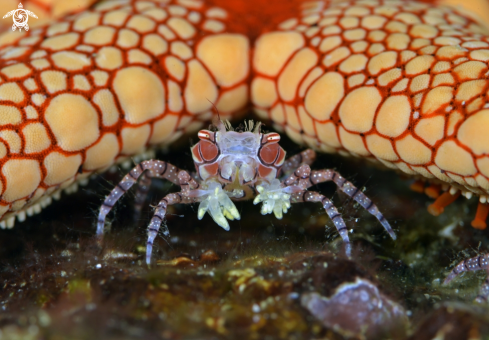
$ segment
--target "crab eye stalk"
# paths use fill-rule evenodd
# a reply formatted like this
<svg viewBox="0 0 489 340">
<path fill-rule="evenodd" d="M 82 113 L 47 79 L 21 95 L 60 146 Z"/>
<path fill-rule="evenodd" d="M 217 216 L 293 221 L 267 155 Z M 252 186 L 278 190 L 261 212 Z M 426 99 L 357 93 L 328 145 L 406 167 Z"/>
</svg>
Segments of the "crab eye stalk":
<svg viewBox="0 0 489 340">
<path fill-rule="evenodd" d="M 268 133 L 262 137 L 261 143 L 264 144 L 272 143 L 276 143 L 280 142 L 280 136 L 278 133 L 274 132 L 270 133 Z"/>
<path fill-rule="evenodd" d="M 208 130 L 200 130 L 198 133 L 198 138 L 202 140 L 214 141 L 214 136 L 213 132 L 212 132 Z"/>
<path fill-rule="evenodd" d="M 202 139 L 209 139 L 209 134 L 208 134 L 204 132 L 199 132 L 198 135 L 199 138 Z"/>
<path fill-rule="evenodd" d="M 280 135 L 277 133 L 270 133 L 266 135 L 265 134 L 264 142 L 267 143 L 276 143 L 280 141 Z"/>
</svg>

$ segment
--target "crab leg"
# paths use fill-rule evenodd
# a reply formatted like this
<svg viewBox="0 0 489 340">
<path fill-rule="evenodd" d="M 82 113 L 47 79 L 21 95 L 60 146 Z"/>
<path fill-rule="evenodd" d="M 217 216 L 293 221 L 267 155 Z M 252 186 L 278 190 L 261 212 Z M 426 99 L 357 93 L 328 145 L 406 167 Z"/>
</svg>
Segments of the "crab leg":
<svg viewBox="0 0 489 340">
<path fill-rule="evenodd" d="M 361 190 L 355 187 L 352 183 L 348 181 L 335 171 L 329 169 L 316 171 L 312 171 L 308 165 L 302 165 L 291 175 L 283 183 L 288 186 L 295 184 L 304 189 L 306 189 L 321 182 L 333 181 L 338 187 L 342 191 L 352 198 L 371 214 L 375 216 L 394 240 L 396 239 L 396 236 L 390 225 L 378 208 Z"/>
<path fill-rule="evenodd" d="M 179 183 L 180 187 L 181 185 L 181 193 L 185 196 L 189 196 L 191 188 L 192 189 L 198 189 L 200 186 L 196 181 L 195 179 L 191 177 L 189 173 L 183 170 L 178 173 Z"/>
<path fill-rule="evenodd" d="M 306 202 L 322 202 L 323 207 L 335 226 L 343 241 L 344 242 L 347 256 L 350 257 L 351 255 L 351 246 L 346 225 L 341 215 L 336 208 L 331 200 L 318 192 L 304 190 L 302 191 L 291 195 L 291 203 Z"/>
<path fill-rule="evenodd" d="M 189 197 L 182 195 L 182 193 L 172 193 L 165 196 L 158 204 L 155 210 L 155 212 L 148 226 L 148 236 L 146 254 L 146 262 L 149 266 L 151 262 L 151 257 L 154 240 L 157 235 L 161 225 L 165 217 L 168 205 L 179 204 L 181 203 L 186 204 L 190 203 L 199 202 L 200 200 L 199 198 Z M 168 228 L 165 223 L 163 226 L 163 236 L 169 236 L 169 232 Z"/>
<path fill-rule="evenodd" d="M 459 275 L 464 272 L 481 270 L 485 270 L 488 275 L 479 289 L 479 293 L 475 300 L 478 302 L 487 302 L 489 297 L 489 253 L 484 255 L 480 255 L 476 257 L 466 259 L 458 264 L 445 279 L 444 284 L 448 284 L 450 282 Z"/>
<path fill-rule="evenodd" d="M 150 177 L 159 177 L 167 179 L 176 184 L 179 184 L 179 180 L 177 176 L 179 169 L 172 165 L 163 161 L 155 160 L 148 160 L 140 163 L 129 172 L 117 185 L 105 199 L 100 209 L 97 225 L 97 235 L 102 235 L 104 230 L 105 218 L 115 204 L 122 195 L 132 187 L 143 173 L 144 171 L 148 170 Z"/>
<path fill-rule="evenodd" d="M 448 284 L 450 282 L 461 273 L 471 271 L 484 270 L 489 271 L 489 253 L 484 255 L 480 255 L 476 257 L 466 259 L 460 262 L 451 272 L 447 277 L 444 282 L 444 284 Z"/>
<path fill-rule="evenodd" d="M 282 167 L 283 174 L 287 176 L 301 165 L 306 164 L 311 165 L 314 161 L 316 158 L 316 154 L 314 150 L 310 149 L 306 149 L 300 153 L 293 156 L 292 156 L 284 161 L 284 163 Z"/>
</svg>

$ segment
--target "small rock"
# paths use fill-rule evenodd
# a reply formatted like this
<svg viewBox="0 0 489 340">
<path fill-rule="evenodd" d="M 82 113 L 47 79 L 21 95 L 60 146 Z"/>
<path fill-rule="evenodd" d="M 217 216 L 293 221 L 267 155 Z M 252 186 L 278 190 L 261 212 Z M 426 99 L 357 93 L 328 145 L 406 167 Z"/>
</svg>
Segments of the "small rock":
<svg viewBox="0 0 489 340">
<path fill-rule="evenodd" d="M 208 250 L 201 254 L 200 259 L 203 262 L 215 262 L 220 260 L 220 257 L 212 250 Z"/>
<path fill-rule="evenodd" d="M 363 335 L 369 338 L 374 337 L 395 327 L 403 324 L 407 324 L 407 317 L 403 307 L 391 300 L 386 296 L 379 292 L 378 288 L 368 280 L 356 277 L 355 282 L 351 282 L 345 283 L 336 288 L 335 293 L 328 298 L 315 292 L 302 294 L 301 301 L 302 306 L 304 307 L 326 327 L 334 330 L 345 336 L 354 336 Z"/>
</svg>

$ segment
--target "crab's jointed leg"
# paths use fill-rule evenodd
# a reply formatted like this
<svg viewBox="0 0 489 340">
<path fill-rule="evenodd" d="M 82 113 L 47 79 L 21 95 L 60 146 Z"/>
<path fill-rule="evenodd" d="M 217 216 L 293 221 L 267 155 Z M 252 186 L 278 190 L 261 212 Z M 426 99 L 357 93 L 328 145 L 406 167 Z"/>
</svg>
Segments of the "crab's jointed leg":
<svg viewBox="0 0 489 340">
<path fill-rule="evenodd" d="M 282 173 L 287 176 L 303 164 L 311 165 L 315 161 L 316 157 L 316 152 L 311 149 L 307 149 L 293 156 L 292 156 L 285 160 L 282 169 Z"/>
<path fill-rule="evenodd" d="M 199 198 L 195 198 L 182 195 L 182 193 L 172 193 L 167 195 L 160 201 L 155 210 L 155 212 L 148 226 L 148 237 L 146 251 L 146 262 L 149 266 L 151 262 L 151 257 L 154 240 L 156 237 L 166 214 L 167 208 L 170 205 L 183 203 L 184 204 L 194 203 L 199 201 Z M 168 227 L 164 223 L 163 234 L 166 238 L 170 235 Z"/>
<path fill-rule="evenodd" d="M 330 218 L 333 222 L 345 245 L 345 250 L 348 257 L 352 256 L 351 255 L 351 246 L 346 225 L 341 215 L 336 208 L 331 200 L 317 192 L 304 190 L 300 192 L 293 194 L 291 198 L 292 203 L 307 202 L 321 202 L 326 212 Z"/>
<path fill-rule="evenodd" d="M 154 214 L 148 226 L 148 235 L 146 255 L 146 261 L 149 266 L 151 257 L 154 240 L 158 234 L 161 224 L 165 217 L 168 205 L 183 203 L 185 204 L 198 202 L 203 199 L 200 197 L 189 197 L 190 189 L 195 190 L 199 188 L 199 184 L 185 171 L 181 171 L 175 166 L 166 162 L 157 160 L 142 161 L 128 173 L 117 185 L 106 198 L 103 203 L 100 210 L 97 226 L 97 235 L 102 237 L 104 229 L 105 218 L 120 197 L 134 185 L 140 177 L 143 182 L 136 196 L 136 200 L 139 205 L 139 213 L 140 207 L 144 202 L 145 197 L 151 183 L 151 178 L 164 178 L 169 180 L 175 184 L 181 185 L 181 192 L 169 194 L 162 199 L 156 207 Z M 166 225 L 164 225 L 163 236 L 169 236 L 169 231 Z"/>
<path fill-rule="evenodd" d="M 324 170 L 312 171 L 308 165 L 301 165 L 294 173 L 284 180 L 284 185 L 297 185 L 302 188 L 306 189 L 316 184 L 328 181 L 333 181 L 338 187 L 342 191 L 352 198 L 371 214 L 375 216 L 384 227 L 391 237 L 395 240 L 396 236 L 390 225 L 374 203 L 359 189 L 355 187 L 352 183 L 348 181 L 335 171 L 330 169 Z"/>
<path fill-rule="evenodd" d="M 263 202 L 261 214 L 267 214 L 273 212 L 278 219 L 282 219 L 282 214 L 286 213 L 291 203 L 304 202 L 321 202 L 324 208 L 336 227 L 345 244 L 347 256 L 351 256 L 351 247 L 345 222 L 331 200 L 317 192 L 306 190 L 310 187 L 321 182 L 332 181 L 344 192 L 356 201 L 370 213 L 376 217 L 393 239 L 396 239 L 396 235 L 387 221 L 372 201 L 359 189 L 336 172 L 332 170 L 327 170 L 311 171 L 309 164 L 315 159 L 315 153 L 311 150 L 305 150 L 300 154 L 292 157 L 285 161 L 286 169 L 287 173 L 295 166 L 300 165 L 296 170 L 281 182 L 277 178 L 269 182 L 265 181 L 256 186 L 258 193 L 253 203 L 256 204 Z"/>
<path fill-rule="evenodd" d="M 179 169 L 172 165 L 163 161 L 155 160 L 148 160 L 140 163 L 129 172 L 117 185 L 105 199 L 100 209 L 97 225 L 97 235 L 102 235 L 104 230 L 105 218 L 120 197 L 134 185 L 142 174 L 147 170 L 149 173 L 150 177 L 158 177 L 167 179 L 178 185 L 179 181 L 178 177 Z"/>
<path fill-rule="evenodd" d="M 445 279 L 444 284 L 448 284 L 456 277 L 464 272 L 472 271 L 485 270 L 488 275 L 483 283 L 480 288 L 479 293 L 475 300 L 478 302 L 487 302 L 489 299 L 489 254 L 486 254 L 475 257 L 466 259 L 460 262 L 450 273 Z"/>
<path fill-rule="evenodd" d="M 195 190 L 199 188 L 200 186 L 196 181 L 187 171 L 181 170 L 178 174 L 179 184 L 181 187 L 181 193 L 186 196 L 190 196 L 190 189 Z"/>
</svg>

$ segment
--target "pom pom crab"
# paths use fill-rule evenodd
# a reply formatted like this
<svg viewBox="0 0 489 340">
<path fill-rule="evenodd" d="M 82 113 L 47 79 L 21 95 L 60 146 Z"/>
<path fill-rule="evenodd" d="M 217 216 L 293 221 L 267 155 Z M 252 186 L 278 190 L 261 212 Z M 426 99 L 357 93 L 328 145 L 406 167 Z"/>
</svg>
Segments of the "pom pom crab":
<svg viewBox="0 0 489 340">
<path fill-rule="evenodd" d="M 315 158 L 315 151 L 308 149 L 286 160 L 284 151 L 278 144 L 281 135 L 274 133 L 261 133 L 260 123 L 254 124 L 251 120 L 245 127 L 244 131 L 234 131 L 229 123 L 217 122 L 217 131 L 201 130 L 198 134 L 200 141 L 191 148 L 193 158 L 197 173 L 194 178 L 186 171 L 160 160 L 150 160 L 141 162 L 124 177 L 105 199 L 100 209 L 97 226 L 97 235 L 103 236 L 106 216 L 119 198 L 141 178 L 141 186 L 146 188 L 151 178 L 164 178 L 181 187 L 181 192 L 167 194 L 158 204 L 148 227 L 148 237 L 146 255 L 146 263 L 150 264 L 154 240 L 158 233 L 169 205 L 195 203 L 200 202 L 197 217 L 201 220 L 207 211 L 217 224 L 225 230 L 229 230 L 228 220 L 240 219 L 240 214 L 232 201 L 246 200 L 254 197 L 254 204 L 262 203 L 261 214 L 273 214 L 280 220 L 294 202 L 320 202 L 345 243 L 347 256 L 351 256 L 351 247 L 345 222 L 331 200 L 319 193 L 307 189 L 321 182 L 332 181 L 345 193 L 378 219 L 392 238 L 396 238 L 391 226 L 372 201 L 361 191 L 335 171 L 329 169 L 313 171 L 310 167 Z M 163 236 L 169 236 L 168 226 L 163 224 Z M 141 193 L 136 196 L 141 203 Z M 283 180 L 277 179 L 284 173 Z"/>
</svg>

